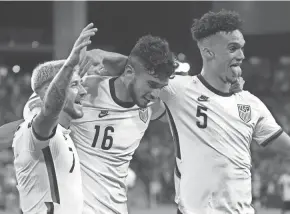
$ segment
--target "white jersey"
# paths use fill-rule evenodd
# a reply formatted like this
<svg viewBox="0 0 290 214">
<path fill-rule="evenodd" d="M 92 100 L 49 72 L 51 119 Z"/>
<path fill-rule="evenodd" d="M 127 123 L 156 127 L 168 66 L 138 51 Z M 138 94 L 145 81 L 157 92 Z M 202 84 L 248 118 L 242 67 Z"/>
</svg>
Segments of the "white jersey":
<svg viewBox="0 0 290 214">
<path fill-rule="evenodd" d="M 278 182 L 282 187 L 282 200 L 285 201 L 290 201 L 290 175 L 288 174 L 283 174 L 280 178 Z"/>
<path fill-rule="evenodd" d="M 201 75 L 196 76 L 177 76 L 170 80 L 169 84 L 160 94 L 161 99 L 165 102 L 171 124 L 171 129 L 176 143 L 177 159 L 177 170 L 179 170 L 181 175 L 180 184 L 176 188 L 179 192 L 176 198 L 180 209 L 183 214 L 206 214 L 210 213 L 217 214 L 240 213 L 253 214 L 254 210 L 251 205 L 251 175 L 250 171 L 251 165 L 250 143 L 254 140 L 260 145 L 265 146 L 272 140 L 281 134 L 282 130 L 266 107 L 257 97 L 246 91 L 235 94 L 223 93 L 216 90 L 207 83 Z"/>
<path fill-rule="evenodd" d="M 114 81 L 116 78 L 93 76 L 88 76 L 84 83 L 84 87 L 88 90 L 88 95 L 86 100 L 83 104 L 84 117 L 72 122 L 71 131 L 72 129 L 72 138 L 75 143 L 81 162 L 83 181 L 83 188 L 85 199 L 85 213 L 110 214 L 127 214 L 127 192 L 126 179 L 128 172 L 130 161 L 142 138 L 148 126 L 152 113 L 151 107 L 141 109 L 132 103 L 122 102 L 115 96 Z"/>
<path fill-rule="evenodd" d="M 84 214 L 103 214 L 118 213 L 127 214 L 127 191 L 126 182 L 129 164 L 133 154 L 140 142 L 148 126 L 150 120 L 159 119 L 165 112 L 161 109 L 155 109 L 160 105 L 149 104 L 150 107 L 142 109 L 131 103 L 126 103 L 119 101 L 114 92 L 114 87 L 113 82 L 115 78 L 95 76 L 89 76 L 85 78 L 84 85 L 88 92 L 87 99 L 83 104 L 84 117 L 80 119 L 73 121 L 70 128 L 72 131 L 71 136 L 76 147 L 80 159 L 83 183 L 84 201 Z M 25 118 L 30 118 L 33 113 L 40 111 L 40 102 L 42 101 L 33 94 L 25 106 L 23 114 Z"/>
<path fill-rule="evenodd" d="M 30 119 L 22 123 L 19 129 L 16 133 L 13 141 L 14 161 L 14 165 L 16 173 L 17 183 L 17 188 L 19 192 L 21 208 L 24 214 L 81 214 L 83 209 L 83 199 L 81 173 L 79 159 L 74 145 L 69 135 L 70 131 L 58 125 L 52 136 L 47 139 L 42 138 L 35 133 L 31 125 L 33 121 Z"/>
</svg>

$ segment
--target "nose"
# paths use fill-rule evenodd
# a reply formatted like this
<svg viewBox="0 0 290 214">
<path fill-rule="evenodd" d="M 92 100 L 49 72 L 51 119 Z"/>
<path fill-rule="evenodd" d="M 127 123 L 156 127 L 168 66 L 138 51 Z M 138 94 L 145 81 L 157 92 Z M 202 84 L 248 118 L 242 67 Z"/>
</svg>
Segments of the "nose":
<svg viewBox="0 0 290 214">
<path fill-rule="evenodd" d="M 79 87 L 79 93 L 80 97 L 82 97 L 86 95 L 87 93 L 86 89 L 81 85 Z"/>
<path fill-rule="evenodd" d="M 241 61 L 245 59 L 245 57 L 244 52 L 241 48 L 238 53 L 238 57 L 237 58 Z"/>
</svg>

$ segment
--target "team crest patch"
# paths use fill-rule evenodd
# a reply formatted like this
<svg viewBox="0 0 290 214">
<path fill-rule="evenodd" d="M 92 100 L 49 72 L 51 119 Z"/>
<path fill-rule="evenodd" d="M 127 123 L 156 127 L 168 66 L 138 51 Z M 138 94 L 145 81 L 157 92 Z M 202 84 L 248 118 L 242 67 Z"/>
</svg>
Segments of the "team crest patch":
<svg viewBox="0 0 290 214">
<path fill-rule="evenodd" d="M 141 120 L 145 123 L 147 122 L 148 118 L 148 108 L 143 108 L 139 109 L 139 116 Z"/>
<path fill-rule="evenodd" d="M 250 105 L 247 105 L 237 104 L 239 113 L 239 117 L 245 122 L 248 123 L 251 119 L 251 109 Z"/>
</svg>

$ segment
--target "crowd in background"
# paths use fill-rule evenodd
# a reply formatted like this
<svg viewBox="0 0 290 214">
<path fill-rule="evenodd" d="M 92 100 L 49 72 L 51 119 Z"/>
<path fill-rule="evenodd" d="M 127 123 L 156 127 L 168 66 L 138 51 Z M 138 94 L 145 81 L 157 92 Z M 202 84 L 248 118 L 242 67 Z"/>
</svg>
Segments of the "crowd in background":
<svg viewBox="0 0 290 214">
<path fill-rule="evenodd" d="M 160 203 L 172 203 L 174 200 L 174 183 L 173 179 L 174 159 L 174 146 L 168 125 L 163 122 L 157 121 L 151 123 L 131 163 L 131 167 L 135 172 L 137 176 L 136 184 L 133 188 L 129 189 L 129 204 L 132 206 L 153 206 Z M 243 69 L 243 75 L 246 82 L 245 89 L 256 95 L 266 104 L 285 131 L 290 134 L 290 102 L 289 98 L 290 92 L 290 57 L 281 57 L 274 59 L 265 59 L 257 57 L 251 57 L 244 62 Z M 253 169 L 253 192 L 254 196 L 260 198 L 262 206 L 279 206 L 278 179 L 283 172 L 286 161 L 284 158 L 260 147 L 256 143 L 252 143 Z M 16 74 L 9 70 L 7 71 L 0 69 L 0 125 L 22 118 L 22 111 L 25 104 L 32 92 L 30 84 L 31 71 L 20 72 Z M 17 192 L 13 164 L 13 155 L 11 150 L 0 151 L 0 212 L 4 210 L 9 210 L 9 214 L 15 213 L 19 213 Z M 198 73 L 198 71 L 191 71 L 191 73 Z M 146 198 L 147 204 L 143 203 Z"/>
</svg>

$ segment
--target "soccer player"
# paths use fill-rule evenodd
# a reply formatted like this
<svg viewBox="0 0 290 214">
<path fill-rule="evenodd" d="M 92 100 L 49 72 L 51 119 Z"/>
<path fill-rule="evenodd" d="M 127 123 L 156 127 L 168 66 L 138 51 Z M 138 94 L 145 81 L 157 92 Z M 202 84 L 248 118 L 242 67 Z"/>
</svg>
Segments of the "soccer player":
<svg viewBox="0 0 290 214">
<path fill-rule="evenodd" d="M 57 214 L 81 214 L 83 210 L 83 199 L 81 173 L 79 159 L 74 144 L 69 135 L 70 131 L 68 129 L 71 119 L 81 118 L 83 114 L 81 102 L 86 91 L 81 84 L 81 79 L 76 66 L 79 62 L 81 50 L 92 42 L 88 39 L 95 34 L 97 28 L 93 28 L 93 23 L 85 27 L 76 41 L 72 50 L 67 60 L 63 60 L 48 62 L 40 65 L 34 69 L 32 76 L 32 88 L 37 95 L 41 98 L 43 104 L 39 113 L 32 118 L 23 122 L 19 127 L 15 134 L 13 142 L 14 162 L 21 207 L 23 213 L 36 214 L 56 213 Z"/>
<path fill-rule="evenodd" d="M 126 200 L 126 187 L 125 182 L 127 174 L 129 162 L 143 135 L 148 125 L 150 116 L 152 120 L 165 112 L 160 110 L 151 116 L 154 110 L 148 100 L 154 100 L 161 87 L 167 85 L 168 78 L 174 71 L 173 59 L 167 42 L 157 37 L 147 36 L 140 39 L 132 51 L 129 58 L 124 56 L 112 56 L 107 52 L 97 57 L 102 62 L 100 67 L 105 74 L 123 73 L 119 78 L 91 77 L 87 77 L 84 84 L 88 89 L 89 97 L 87 101 L 83 103 L 85 116 L 80 120 L 75 121 L 71 127 L 75 144 L 80 157 L 83 179 L 85 203 L 85 209 L 84 213 L 127 213 Z M 29 102 L 26 106 L 37 106 L 37 104 Z M 123 135 L 124 130 L 130 131 L 130 135 Z M 108 63 L 106 57 L 115 62 L 113 64 Z M 120 72 L 114 70 L 121 66 Z M 33 98 L 30 100 L 35 102 L 37 101 Z M 146 108 L 147 103 L 151 108 Z M 97 189 L 102 191 L 94 191 Z"/>
<path fill-rule="evenodd" d="M 290 155 L 290 137 L 284 133 L 267 108 L 257 97 L 246 91 L 234 94 L 229 92 L 230 85 L 242 74 L 240 66 L 244 58 L 243 48 L 245 43 L 241 29 L 241 19 L 237 13 L 224 10 L 216 13 L 212 12 L 205 13 L 201 18 L 194 21 L 191 31 L 194 38 L 197 42 L 203 61 L 203 67 L 200 75 L 189 77 L 176 76 L 161 93 L 160 97 L 166 104 L 173 134 L 177 147 L 177 158 L 180 164 L 179 169 L 181 177 L 179 186 L 180 190 L 178 204 L 179 212 L 185 214 L 194 214 L 213 213 L 217 214 L 238 213 L 255 213 L 251 203 L 251 160 L 250 145 L 253 140 L 263 147 L 269 145 L 277 151 Z"/>
<path fill-rule="evenodd" d="M 149 35 L 141 37 L 122 66 L 122 75 L 118 77 L 106 77 L 98 75 L 88 76 L 84 79 L 83 86 L 88 90 L 88 95 L 82 103 L 83 107 L 84 116 L 79 119 L 73 120 L 70 127 L 72 140 L 75 144 L 80 160 L 83 182 L 84 204 L 84 214 L 127 214 L 127 189 L 126 180 L 128 173 L 130 161 L 144 134 L 148 126 L 150 120 L 157 119 L 165 113 L 163 109 L 155 108 L 152 101 L 154 101 L 162 88 L 168 84 L 169 78 L 172 74 L 175 68 L 173 55 L 166 40 Z M 25 113 L 29 112 L 28 106 L 37 106 L 37 100 L 33 98 L 27 103 Z M 110 65 L 102 67 L 103 64 L 98 64 L 99 70 L 106 69 L 113 73 L 116 73 Z M 100 58 L 107 58 L 105 54 Z"/>
<path fill-rule="evenodd" d="M 243 48 L 245 43 L 241 29 L 242 21 L 237 13 L 223 10 L 217 13 L 208 12 L 199 19 L 195 20 L 191 30 L 193 37 L 197 42 L 203 61 L 203 67 L 200 75 L 194 76 L 175 76 L 161 92 L 160 97 L 165 103 L 174 139 L 176 143 L 177 161 L 176 173 L 180 179 L 176 179 L 177 199 L 180 214 L 203 214 L 212 213 L 216 214 L 239 213 L 255 213 L 251 204 L 251 160 L 250 145 L 253 140 L 263 147 L 269 145 L 269 148 L 286 155 L 290 154 L 290 138 L 277 123 L 265 105 L 258 98 L 247 91 L 236 93 L 230 92 L 231 84 L 237 81 L 242 72 L 240 66 L 244 58 Z"/>
<path fill-rule="evenodd" d="M 85 106 L 83 118 L 73 121 L 72 130 L 72 138 L 74 141 L 81 161 L 83 184 L 83 188 L 85 199 L 85 205 L 84 213 L 90 214 L 99 213 L 109 214 L 114 213 L 123 214 L 127 213 L 127 192 L 126 179 L 128 172 L 128 168 L 133 155 L 139 144 L 148 126 L 150 120 L 155 119 L 165 112 L 155 111 L 152 100 L 153 102 L 158 95 L 161 88 L 167 85 L 169 78 L 174 71 L 174 60 L 167 41 L 160 38 L 148 35 L 140 38 L 132 50 L 127 60 L 121 76 L 110 78 L 112 77 L 89 76 L 85 78 L 84 85 L 88 92 L 88 99 L 82 104 Z"/>
</svg>

